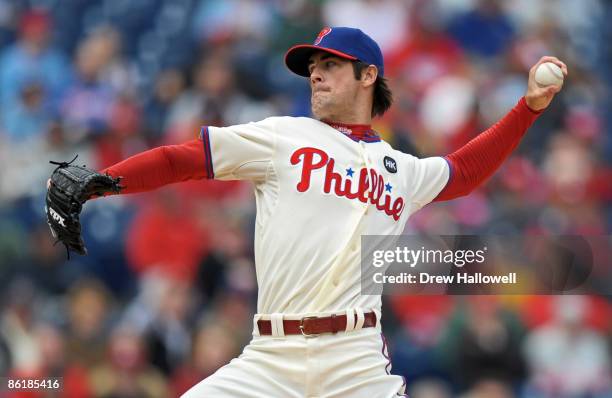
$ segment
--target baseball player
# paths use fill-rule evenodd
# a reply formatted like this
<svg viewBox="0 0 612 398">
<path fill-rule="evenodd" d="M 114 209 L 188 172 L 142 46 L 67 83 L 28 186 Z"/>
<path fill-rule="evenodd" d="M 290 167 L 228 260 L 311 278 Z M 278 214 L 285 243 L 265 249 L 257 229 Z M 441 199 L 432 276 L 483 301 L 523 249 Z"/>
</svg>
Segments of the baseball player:
<svg viewBox="0 0 612 398">
<path fill-rule="evenodd" d="M 183 397 L 390 397 L 404 394 L 405 382 L 402 377 L 390 374 L 391 365 L 381 329 L 381 296 L 360 294 L 360 236 L 365 235 L 400 235 L 410 215 L 432 201 L 450 200 L 467 194 L 488 178 L 510 154 L 528 128 L 561 88 L 557 86 L 539 87 L 534 80 L 535 69 L 541 62 L 554 62 L 567 74 L 566 65 L 554 57 L 544 57 L 530 70 L 526 94 L 505 117 L 449 156 L 420 159 L 393 149 L 370 126 L 373 117 L 382 115 L 393 101 L 384 77 L 383 55 L 375 41 L 358 29 L 344 27 L 324 28 L 313 43 L 294 46 L 286 52 L 285 63 L 291 71 L 308 79 L 312 92 L 311 100 L 313 117 L 273 117 L 257 122 L 227 127 L 203 126 L 199 138 L 180 145 L 164 146 L 138 154 L 103 171 L 113 183 L 105 192 L 122 194 L 149 191 L 168 184 L 193 179 L 250 180 L 253 184 L 257 208 L 255 232 L 255 263 L 259 289 L 257 311 L 253 321 L 253 337 L 240 356 L 189 390 Z M 80 238 L 68 247 L 84 253 Z M 62 236 L 61 225 L 52 225 L 58 235 Z M 56 212 L 49 219 L 57 221 Z"/>
</svg>

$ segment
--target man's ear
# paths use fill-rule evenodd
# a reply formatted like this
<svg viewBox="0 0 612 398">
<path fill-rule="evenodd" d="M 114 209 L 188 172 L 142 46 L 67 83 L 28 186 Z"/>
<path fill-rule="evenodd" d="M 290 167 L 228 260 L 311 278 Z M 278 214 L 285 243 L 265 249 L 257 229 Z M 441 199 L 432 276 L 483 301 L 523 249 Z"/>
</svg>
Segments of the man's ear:
<svg viewBox="0 0 612 398">
<path fill-rule="evenodd" d="M 368 87 L 374 84 L 376 81 L 378 73 L 377 67 L 373 65 L 369 65 L 368 67 L 363 69 L 361 78 L 362 84 L 364 87 Z"/>
</svg>

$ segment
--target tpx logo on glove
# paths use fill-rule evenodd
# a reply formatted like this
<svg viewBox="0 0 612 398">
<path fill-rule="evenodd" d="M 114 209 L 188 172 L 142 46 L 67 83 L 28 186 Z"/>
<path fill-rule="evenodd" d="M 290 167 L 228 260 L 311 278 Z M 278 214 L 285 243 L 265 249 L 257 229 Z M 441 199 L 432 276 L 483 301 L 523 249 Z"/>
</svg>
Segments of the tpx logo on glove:
<svg viewBox="0 0 612 398">
<path fill-rule="evenodd" d="M 61 225 L 61 226 L 66 227 L 65 223 L 65 219 L 58 214 L 53 208 L 49 207 L 49 212 L 52 218 Z"/>
</svg>

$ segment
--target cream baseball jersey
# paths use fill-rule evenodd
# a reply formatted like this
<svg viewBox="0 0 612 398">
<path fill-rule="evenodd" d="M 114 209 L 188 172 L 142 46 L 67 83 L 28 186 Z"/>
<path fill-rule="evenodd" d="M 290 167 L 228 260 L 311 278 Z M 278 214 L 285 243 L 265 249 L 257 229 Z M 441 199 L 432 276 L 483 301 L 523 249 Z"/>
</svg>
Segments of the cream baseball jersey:
<svg viewBox="0 0 612 398">
<path fill-rule="evenodd" d="M 277 313 L 296 314 L 343 311 L 348 308 L 363 308 L 380 309 L 380 296 L 360 295 L 360 253 L 361 235 L 396 235 L 401 233 L 409 216 L 436 197 L 449 180 L 449 166 L 442 157 L 420 159 L 398 151 L 377 137 L 364 137 L 362 141 L 353 139 L 349 133 L 312 118 L 272 117 L 259 122 L 220 128 L 203 126 L 201 133 L 206 153 L 208 176 L 220 180 L 249 180 L 253 181 L 256 199 L 255 260 L 258 285 L 258 313 L 265 314 Z"/>
</svg>

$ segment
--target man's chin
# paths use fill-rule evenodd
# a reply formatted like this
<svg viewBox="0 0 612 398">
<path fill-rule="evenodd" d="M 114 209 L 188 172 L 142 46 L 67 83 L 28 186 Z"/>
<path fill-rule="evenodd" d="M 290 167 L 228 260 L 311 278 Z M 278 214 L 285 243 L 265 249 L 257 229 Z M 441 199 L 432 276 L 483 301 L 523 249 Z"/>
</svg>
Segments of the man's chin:
<svg viewBox="0 0 612 398">
<path fill-rule="evenodd" d="M 313 103 L 311 106 L 311 110 L 312 114 L 315 118 L 319 120 L 326 119 L 329 112 L 325 111 L 326 107 L 322 106 L 322 104 L 317 103 Z"/>
<path fill-rule="evenodd" d="M 311 111 L 314 119 L 321 120 L 327 119 L 325 113 L 319 111 L 314 109 L 315 108 L 311 108 Z"/>
</svg>

